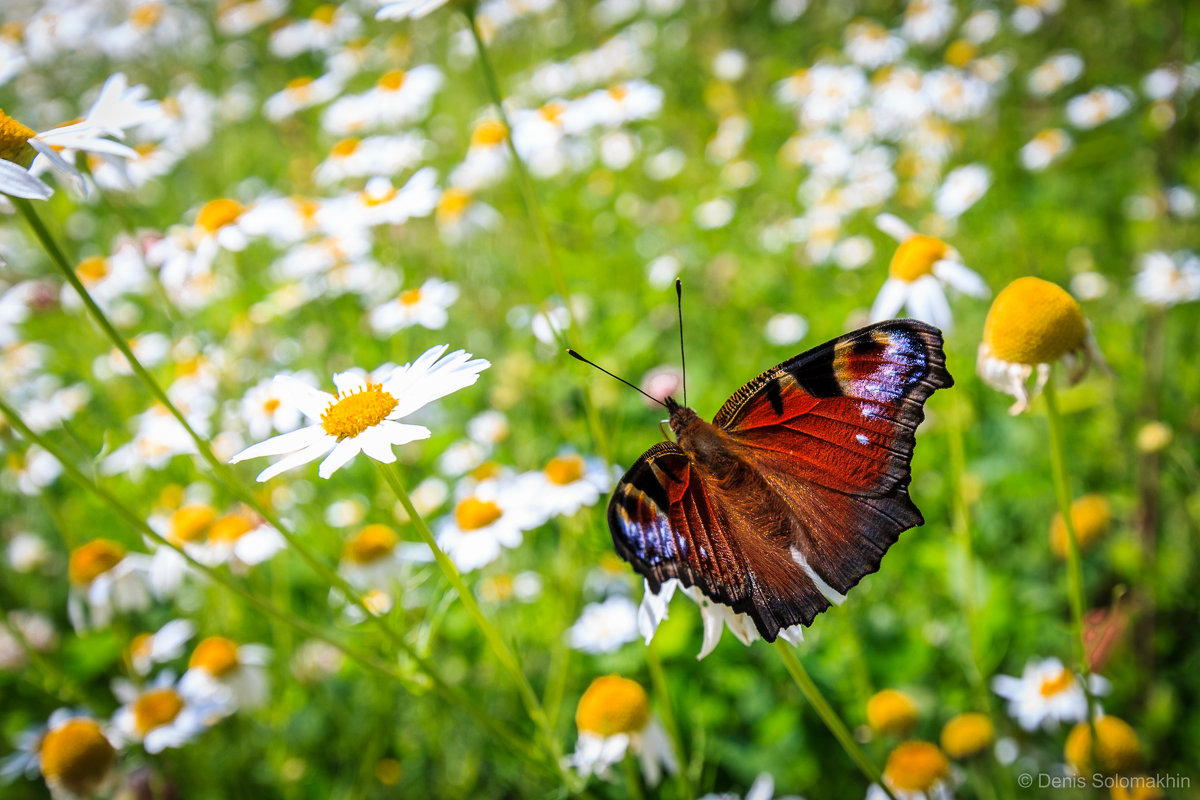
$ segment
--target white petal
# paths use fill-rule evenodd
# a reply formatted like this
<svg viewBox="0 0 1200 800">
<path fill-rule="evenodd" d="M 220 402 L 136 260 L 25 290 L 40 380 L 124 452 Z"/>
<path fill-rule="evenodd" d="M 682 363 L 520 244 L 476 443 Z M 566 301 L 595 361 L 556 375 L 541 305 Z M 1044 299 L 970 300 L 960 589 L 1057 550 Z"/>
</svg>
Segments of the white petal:
<svg viewBox="0 0 1200 800">
<path fill-rule="evenodd" d="M 286 471 L 318 459 L 335 446 L 336 442 L 335 436 L 323 436 L 312 444 L 285 457 L 263 470 L 255 479 L 259 482 L 264 482 Z"/>
<path fill-rule="evenodd" d="M 958 261 L 947 259 L 936 261 L 932 269 L 934 276 L 948 285 L 963 293 L 974 297 L 983 298 L 989 296 L 990 291 L 987 285 L 978 274 Z"/>
<path fill-rule="evenodd" d="M 376 431 L 385 436 L 390 445 L 401 445 L 416 441 L 430 438 L 432 432 L 424 426 L 401 423 L 389 419 L 381 422 L 376 426 Z"/>
<path fill-rule="evenodd" d="M 331 403 L 335 403 L 337 398 L 333 395 L 315 388 L 290 375 L 277 375 L 272 382 L 273 387 L 278 389 L 283 399 L 298 409 L 315 422 L 320 421 L 322 415 Z"/>
<path fill-rule="evenodd" d="M 382 463 L 392 463 L 396 462 L 396 456 L 392 449 L 391 445 L 386 438 L 380 435 L 374 428 L 355 438 L 364 453 L 369 457 Z"/>
<path fill-rule="evenodd" d="M 367 378 L 364 372 L 360 370 L 349 370 L 337 373 L 333 377 L 333 381 L 339 393 L 343 395 L 363 388 L 367 382 Z"/>
<path fill-rule="evenodd" d="M 648 582 L 644 580 L 644 595 L 638 610 L 637 622 L 639 631 L 648 646 L 649 645 L 659 625 L 667 618 L 669 603 L 678 585 L 678 580 L 670 579 L 661 585 L 657 594 L 652 591 Z"/>
<path fill-rule="evenodd" d="M 351 461 L 362 450 L 359 444 L 354 438 L 341 439 L 330 454 L 321 464 L 318 471 L 319 478 L 327 479 L 337 470 Z"/>
<path fill-rule="evenodd" d="M 701 660 L 713 651 L 719 642 L 724 628 L 724 616 L 716 610 L 712 608 L 709 602 L 705 600 L 700 605 L 703 627 L 703 640 L 701 649 L 696 660 Z"/>
<path fill-rule="evenodd" d="M 902 243 L 916 233 L 908 224 L 898 217 L 889 213 L 883 213 L 876 216 L 875 223 L 877 228 L 897 241 Z"/>
<path fill-rule="evenodd" d="M 873 322 L 894 318 L 903 306 L 908 295 L 910 284 L 899 279 L 889 278 L 882 286 L 872 306 L 869 319 Z"/>
<path fill-rule="evenodd" d="M 251 458 L 292 453 L 310 446 L 315 442 L 328 436 L 319 425 L 312 425 L 287 433 L 278 435 L 251 446 L 234 455 L 229 459 L 229 463 L 237 463 Z"/>
<path fill-rule="evenodd" d="M 16 197 L 39 200 L 47 200 L 53 193 L 53 189 L 39 179 L 30 174 L 15 163 L 0 159 L 0 193 Z"/>
</svg>

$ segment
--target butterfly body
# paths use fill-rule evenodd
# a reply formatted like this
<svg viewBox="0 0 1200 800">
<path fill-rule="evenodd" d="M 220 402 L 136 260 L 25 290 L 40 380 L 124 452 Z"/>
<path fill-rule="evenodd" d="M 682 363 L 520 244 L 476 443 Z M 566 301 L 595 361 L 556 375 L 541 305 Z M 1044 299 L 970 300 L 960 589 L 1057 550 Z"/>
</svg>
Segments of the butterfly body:
<svg viewBox="0 0 1200 800">
<path fill-rule="evenodd" d="M 878 324 L 847 334 L 764 372 L 733 395 L 710 423 L 669 397 L 666 403 L 676 441 L 656 444 L 631 467 L 618 486 L 609 505 L 608 518 L 616 550 L 643 575 L 654 592 L 671 578 L 700 589 L 709 599 L 751 616 L 761 636 L 772 641 L 782 629 L 808 624 L 832 602 L 837 603 L 865 575 L 878 569 L 881 557 L 901 532 L 925 521 L 907 495 L 915 428 L 923 418 L 922 404 L 936 388 L 953 385 L 944 363 L 939 331 L 918 321 L 904 320 Z"/>
</svg>

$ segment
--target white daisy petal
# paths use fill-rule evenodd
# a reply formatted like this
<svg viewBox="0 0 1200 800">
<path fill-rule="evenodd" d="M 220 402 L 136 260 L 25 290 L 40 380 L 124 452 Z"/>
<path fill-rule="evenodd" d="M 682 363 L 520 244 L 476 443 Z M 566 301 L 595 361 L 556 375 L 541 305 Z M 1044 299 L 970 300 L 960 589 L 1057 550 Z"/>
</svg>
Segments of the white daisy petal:
<svg viewBox="0 0 1200 800">
<path fill-rule="evenodd" d="M 234 463 L 253 458 L 291 453 L 303 448 L 306 448 L 329 435 L 318 425 L 312 425 L 291 432 L 279 435 L 250 446 L 231 457 L 228 462 Z"/>
<path fill-rule="evenodd" d="M 322 438 L 284 458 L 260 472 L 256 479 L 259 482 L 265 482 L 283 472 L 318 459 L 334 447 L 336 440 L 330 436 L 323 436 Z"/>
<path fill-rule="evenodd" d="M 361 450 L 361 446 L 354 437 L 340 440 L 319 467 L 318 474 L 320 478 L 327 479 L 338 469 L 350 462 Z"/>
<path fill-rule="evenodd" d="M 978 274 L 958 261 L 947 259 L 936 261 L 932 268 L 934 276 L 948 285 L 969 296 L 981 298 L 987 297 L 990 293 L 988 286 Z"/>
<path fill-rule="evenodd" d="M 367 381 L 362 371 L 352 370 L 336 373 L 333 377 L 333 381 L 340 395 L 344 395 L 356 390 L 363 388 Z"/>
<path fill-rule="evenodd" d="M 392 420 L 386 420 L 377 425 L 380 433 L 386 435 L 387 440 L 390 445 L 401 445 L 420 440 L 427 439 L 431 436 L 431 431 L 423 426 L 399 423 Z"/>
<path fill-rule="evenodd" d="M 39 179 L 30 174 L 15 163 L 0 159 L 0 193 L 16 197 L 39 200 L 47 200 L 53 193 L 53 189 Z"/>
<path fill-rule="evenodd" d="M 909 293 L 910 284 L 899 279 L 889 278 L 882 286 L 872 306 L 869 319 L 873 322 L 894 318 L 903 306 Z"/>
<path fill-rule="evenodd" d="M 902 243 L 916 233 L 908 224 L 898 217 L 889 213 L 882 213 L 877 216 L 875 220 L 876 227 L 883 232 L 897 241 Z"/>
<path fill-rule="evenodd" d="M 333 395 L 315 388 L 290 375 L 278 375 L 273 379 L 272 384 L 286 400 L 315 422 L 320 421 L 322 415 L 331 403 L 335 403 L 337 398 Z"/>
<path fill-rule="evenodd" d="M 373 430 L 360 435 L 356 439 L 363 453 L 374 460 L 384 463 L 392 463 L 396 462 L 396 456 L 389 441 L 377 431 Z"/>
</svg>

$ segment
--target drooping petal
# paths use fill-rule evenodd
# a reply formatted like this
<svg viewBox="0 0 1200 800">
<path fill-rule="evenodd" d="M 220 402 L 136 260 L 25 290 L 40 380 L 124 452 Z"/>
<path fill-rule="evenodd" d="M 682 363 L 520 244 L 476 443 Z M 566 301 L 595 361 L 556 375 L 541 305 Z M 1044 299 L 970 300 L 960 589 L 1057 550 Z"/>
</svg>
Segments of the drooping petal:
<svg viewBox="0 0 1200 800">
<path fill-rule="evenodd" d="M 294 452 L 309 447 L 315 442 L 328 436 L 319 425 L 311 425 L 291 432 L 278 435 L 248 447 L 231 457 L 228 463 L 236 463 L 249 459 L 264 456 L 281 455 Z"/>
<path fill-rule="evenodd" d="M 264 482 L 286 471 L 318 459 L 335 446 L 336 442 L 335 437 L 323 435 L 320 439 L 264 469 L 255 479 L 259 482 Z"/>
<path fill-rule="evenodd" d="M 889 278 L 882 286 L 872 306 L 870 313 L 870 321 L 876 322 L 894 318 L 903 306 L 908 296 L 910 284 L 898 279 Z"/>
<path fill-rule="evenodd" d="M 875 219 L 875 223 L 877 228 L 898 242 L 903 242 L 915 234 L 915 232 L 908 224 L 898 217 L 889 213 L 881 213 Z"/>
<path fill-rule="evenodd" d="M 54 190 L 42 181 L 30 174 L 15 163 L 0 159 L 0 193 L 15 197 L 37 200 L 45 200 L 52 196 Z"/>
<path fill-rule="evenodd" d="M 932 269 L 934 276 L 948 285 L 967 295 L 982 298 L 989 296 L 990 292 L 989 288 L 981 276 L 958 261 L 950 259 L 943 259 L 934 263 Z"/>
</svg>

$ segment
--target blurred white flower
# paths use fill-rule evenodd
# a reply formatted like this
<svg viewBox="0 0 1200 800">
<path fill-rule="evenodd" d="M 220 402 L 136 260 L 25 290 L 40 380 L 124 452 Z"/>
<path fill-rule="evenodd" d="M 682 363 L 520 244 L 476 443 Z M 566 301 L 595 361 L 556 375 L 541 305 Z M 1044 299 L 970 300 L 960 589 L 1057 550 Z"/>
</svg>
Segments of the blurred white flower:
<svg viewBox="0 0 1200 800">
<path fill-rule="evenodd" d="M 1139 269 L 1134 282 L 1135 293 L 1150 305 L 1165 307 L 1200 299 L 1200 257 L 1191 252 L 1183 251 L 1170 255 L 1161 251 L 1152 251 L 1141 256 Z"/>
<path fill-rule="evenodd" d="M 1008 712 L 1026 731 L 1033 731 L 1040 727 L 1050 730 L 1055 729 L 1059 722 L 1075 723 L 1087 719 L 1088 703 L 1079 677 L 1068 669 L 1056 658 L 1029 661 L 1020 678 L 997 674 L 992 680 L 992 687 L 996 694 L 1009 701 Z M 1109 682 L 1097 675 L 1093 675 L 1091 689 L 1094 695 L 1107 693 Z"/>
<path fill-rule="evenodd" d="M 638 638 L 638 613 L 636 603 L 622 595 L 615 595 L 599 603 L 591 603 L 585 606 L 579 618 L 566 633 L 572 648 L 591 654 L 609 653 Z"/>
</svg>

